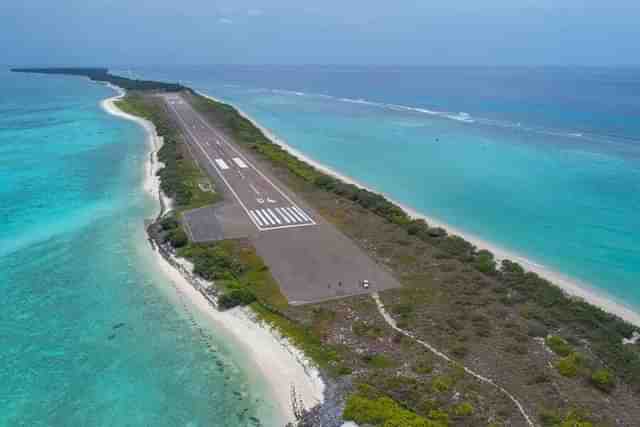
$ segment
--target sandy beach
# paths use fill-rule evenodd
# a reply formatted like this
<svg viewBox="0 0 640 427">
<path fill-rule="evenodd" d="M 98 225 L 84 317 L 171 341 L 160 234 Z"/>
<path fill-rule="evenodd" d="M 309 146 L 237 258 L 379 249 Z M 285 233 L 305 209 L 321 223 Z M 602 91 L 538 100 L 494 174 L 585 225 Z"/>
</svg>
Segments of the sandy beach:
<svg viewBox="0 0 640 427">
<path fill-rule="evenodd" d="M 508 259 L 520 263 L 525 269 L 534 272 L 555 284 L 572 297 L 580 298 L 609 312 L 618 316 L 628 322 L 640 327 L 640 314 L 632 309 L 593 289 L 587 284 L 581 283 L 553 270 L 477 237 L 471 234 L 452 227 L 444 222 L 426 215 L 398 202 L 388 195 L 377 191 L 364 185 L 353 178 L 339 172 L 305 155 L 289 145 L 236 106 L 232 104 L 240 114 L 256 126 L 274 143 L 279 145 L 288 152 L 323 172 L 343 181 L 382 195 L 390 201 L 400 207 L 411 217 L 417 219 L 423 219 L 432 226 L 444 228 L 448 233 L 457 235 L 462 237 L 479 248 L 491 251 L 495 256 L 497 260 Z M 227 103 L 227 102 L 200 92 L 198 94 L 218 102 Z"/>
<path fill-rule="evenodd" d="M 291 389 L 295 387 L 296 397 L 307 409 L 323 402 L 324 384 L 318 371 L 303 354 L 275 331 L 269 327 L 256 321 L 250 308 L 237 308 L 223 312 L 212 307 L 207 299 L 191 285 L 188 280 L 155 250 L 154 255 L 160 269 L 174 286 L 175 291 L 186 297 L 192 308 L 200 313 L 211 325 L 212 329 L 219 333 L 223 331 L 225 335 L 234 340 L 237 345 L 244 349 L 272 390 L 272 399 L 279 409 L 285 422 L 295 421 L 291 401 Z M 159 180 L 154 173 L 163 165 L 157 159 L 157 152 L 162 142 L 151 122 L 128 114 L 118 109 L 114 102 L 123 97 L 125 92 L 112 86 L 120 94 L 103 101 L 102 106 L 110 114 L 136 122 L 144 128 L 147 134 L 150 147 L 149 161 L 145 167 L 144 189 L 170 209 L 171 200 L 163 194 L 159 187 Z M 189 267 L 187 261 L 180 263 Z"/>
</svg>

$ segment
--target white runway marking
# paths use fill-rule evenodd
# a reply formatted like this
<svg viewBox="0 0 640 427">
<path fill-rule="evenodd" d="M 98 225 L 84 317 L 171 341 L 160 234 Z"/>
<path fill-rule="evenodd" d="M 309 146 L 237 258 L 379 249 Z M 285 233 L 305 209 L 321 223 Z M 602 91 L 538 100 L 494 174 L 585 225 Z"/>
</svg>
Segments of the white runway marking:
<svg viewBox="0 0 640 427">
<path fill-rule="evenodd" d="M 283 208 L 284 212 L 285 211 L 290 215 L 298 222 L 305 222 L 305 220 L 296 213 L 296 212 L 289 208 Z"/>
<path fill-rule="evenodd" d="M 269 208 L 266 208 L 267 212 L 273 217 L 278 224 L 282 224 L 282 222 L 274 212 Z"/>
<path fill-rule="evenodd" d="M 191 123 L 196 128 L 200 127 L 211 130 L 215 136 L 215 141 L 218 146 L 231 149 L 246 167 L 253 170 L 290 203 L 294 205 L 287 208 L 273 208 L 277 214 L 271 210 L 267 211 L 262 209 L 249 210 L 234 188 L 222 172 L 229 169 L 229 165 L 221 157 L 214 160 L 191 130 L 187 121 L 171 102 L 167 102 L 169 106 L 183 125 L 184 129 L 192 141 L 200 150 L 218 174 L 240 205 L 259 231 L 275 230 L 298 227 L 311 226 L 317 224 L 301 209 L 296 210 L 295 202 L 249 161 L 245 159 L 243 155 L 196 112 L 188 103 L 184 103 L 195 116 L 196 121 Z M 268 202 L 274 203 L 278 200 L 267 198 Z M 211 144 L 211 141 L 204 140 L 204 145 Z M 259 198 L 257 203 L 264 203 L 264 199 Z M 234 160 L 234 164 L 242 168 L 240 164 Z M 242 176 L 240 169 L 236 169 L 238 173 Z M 254 193 L 257 188 L 253 187 Z"/>
<path fill-rule="evenodd" d="M 263 226 L 265 225 L 261 220 L 256 214 L 254 211 L 249 211 L 250 216 L 261 226 Z"/>
<path fill-rule="evenodd" d="M 274 225 L 270 219 L 261 211 L 263 210 L 255 210 L 255 211 L 265 224 L 270 224 Z"/>
<path fill-rule="evenodd" d="M 268 219 L 272 225 L 277 225 L 277 221 L 276 223 L 275 218 L 272 217 L 266 209 L 261 210 Z"/>
<path fill-rule="evenodd" d="M 225 170 L 229 169 L 229 167 L 226 162 L 222 159 L 218 158 L 219 159 L 215 159 L 216 164 L 220 167 L 221 170 Z"/>
<path fill-rule="evenodd" d="M 292 210 L 293 209 L 301 216 L 306 220 L 309 221 L 311 221 L 311 219 L 302 209 L 297 206 L 292 206 Z"/>
<path fill-rule="evenodd" d="M 266 209 L 262 210 L 262 211 L 267 218 L 268 218 L 272 225 L 276 225 L 276 223 L 274 219 L 268 212 Z"/>
<path fill-rule="evenodd" d="M 292 222 L 290 218 L 286 215 L 284 213 L 280 208 L 275 208 L 275 210 L 284 220 L 287 224 L 290 224 Z"/>
<path fill-rule="evenodd" d="M 238 167 L 243 168 L 248 168 L 247 164 L 240 158 L 238 157 L 236 157 L 232 159 L 236 164 Z"/>
</svg>

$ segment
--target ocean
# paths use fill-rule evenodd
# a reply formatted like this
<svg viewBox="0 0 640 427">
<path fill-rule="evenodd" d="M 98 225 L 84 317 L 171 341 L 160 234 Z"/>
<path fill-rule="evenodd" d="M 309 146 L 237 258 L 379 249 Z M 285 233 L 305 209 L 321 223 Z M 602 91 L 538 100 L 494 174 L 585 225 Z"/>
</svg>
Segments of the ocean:
<svg viewBox="0 0 640 427">
<path fill-rule="evenodd" d="M 159 203 L 143 190 L 144 168 L 149 149 L 144 131 L 135 123 L 111 116 L 101 109 L 100 100 L 115 95 L 111 89 L 81 78 L 8 73 L 0 70 L 0 360 L 0 426 L 229 426 L 277 426 L 281 417 L 270 400 L 266 383 L 238 344 L 210 326 L 173 288 L 169 279 L 157 268 L 157 261 L 146 240 L 143 221 L 156 215 Z"/>
<path fill-rule="evenodd" d="M 239 107 L 299 152 L 382 193 L 438 221 L 555 272 L 640 312 L 640 111 L 640 68 L 602 68 L 376 67 L 304 66 L 205 66 L 199 67 L 152 67 L 115 70 L 121 75 L 180 82 Z"/>
</svg>

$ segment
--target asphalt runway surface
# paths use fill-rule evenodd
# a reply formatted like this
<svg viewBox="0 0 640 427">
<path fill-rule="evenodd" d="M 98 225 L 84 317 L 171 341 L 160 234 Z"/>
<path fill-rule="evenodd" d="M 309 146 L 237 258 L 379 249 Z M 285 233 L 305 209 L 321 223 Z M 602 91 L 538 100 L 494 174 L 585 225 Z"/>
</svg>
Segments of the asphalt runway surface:
<svg viewBox="0 0 640 427">
<path fill-rule="evenodd" d="M 271 176 L 258 169 L 247 155 L 222 132 L 214 127 L 179 94 L 163 94 L 164 99 L 182 129 L 191 152 L 199 163 L 214 180 L 225 196 L 222 203 L 213 207 L 200 209 L 186 213 L 188 234 L 196 242 L 216 240 L 220 238 L 249 238 L 277 281 L 291 304 L 302 304 L 398 287 L 398 283 L 386 269 L 378 265 L 353 242 L 306 205 Z M 370 283 L 368 288 L 362 287 L 365 280 Z"/>
</svg>

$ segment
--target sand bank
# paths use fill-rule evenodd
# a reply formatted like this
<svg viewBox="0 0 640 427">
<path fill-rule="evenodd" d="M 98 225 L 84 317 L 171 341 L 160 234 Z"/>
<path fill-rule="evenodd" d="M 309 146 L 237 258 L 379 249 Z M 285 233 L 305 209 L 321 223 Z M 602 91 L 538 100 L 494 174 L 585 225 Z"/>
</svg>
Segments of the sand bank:
<svg viewBox="0 0 640 427">
<path fill-rule="evenodd" d="M 319 372 L 301 352 L 271 328 L 256 321 L 250 309 L 238 308 L 223 312 L 216 310 L 209 302 L 188 280 L 157 251 L 154 253 L 161 270 L 173 284 L 176 291 L 186 297 L 192 307 L 211 322 L 212 329 L 218 332 L 222 331 L 243 349 L 259 370 L 273 392 L 273 399 L 286 422 L 295 421 L 291 398 L 294 387 L 296 398 L 305 408 L 309 409 L 323 402 L 325 386 Z M 143 186 L 153 197 L 157 197 L 161 204 L 170 209 L 171 199 L 165 196 L 160 189 L 156 171 L 163 166 L 157 159 L 157 153 L 162 143 L 156 132 L 155 126 L 149 121 L 126 113 L 118 109 L 114 102 L 123 97 L 125 93 L 119 88 L 110 86 L 119 92 L 117 96 L 104 100 L 101 105 L 109 113 L 138 123 L 146 130 L 150 147 L 150 160 L 147 164 Z M 188 269 L 192 268 L 188 262 L 180 260 L 180 264 Z"/>
<path fill-rule="evenodd" d="M 574 297 L 580 298 L 613 314 L 636 326 L 640 326 L 640 313 L 606 295 L 595 290 L 587 284 L 575 280 L 519 255 L 477 237 L 467 232 L 454 228 L 442 221 L 435 219 L 398 202 L 388 195 L 367 187 L 355 179 L 337 171 L 305 155 L 285 142 L 260 124 L 250 116 L 234 105 L 238 112 L 258 128 L 274 143 L 279 145 L 288 152 L 323 172 L 343 181 L 382 195 L 390 201 L 403 209 L 412 218 L 423 219 L 432 226 L 442 227 L 448 232 L 462 237 L 479 248 L 491 251 L 495 256 L 497 260 L 508 259 L 520 263 L 525 269 L 534 272 L 555 284 L 567 294 Z M 227 102 L 199 92 L 203 96 L 215 101 L 225 103 Z"/>
</svg>

